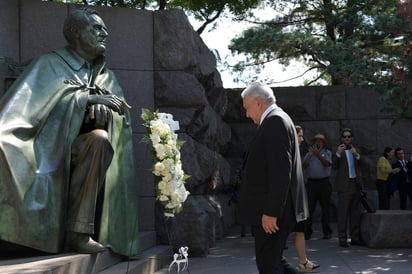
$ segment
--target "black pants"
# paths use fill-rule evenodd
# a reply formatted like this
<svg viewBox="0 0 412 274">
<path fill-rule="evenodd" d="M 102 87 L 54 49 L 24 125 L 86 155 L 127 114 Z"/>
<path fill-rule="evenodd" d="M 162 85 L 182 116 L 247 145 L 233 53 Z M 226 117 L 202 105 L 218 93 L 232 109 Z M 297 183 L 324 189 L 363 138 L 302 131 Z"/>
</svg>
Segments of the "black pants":
<svg viewBox="0 0 412 274">
<path fill-rule="evenodd" d="M 407 207 L 407 198 L 409 197 L 410 202 L 412 203 L 412 184 L 410 181 L 409 183 L 403 182 L 399 182 L 398 187 L 400 203 L 400 209 L 406 209 Z"/>
<path fill-rule="evenodd" d="M 286 229 L 282 228 L 276 233 L 268 234 L 264 231 L 261 225 L 257 225 L 252 227 L 255 238 L 255 244 L 256 264 L 260 274 L 284 274 L 285 272 L 283 264 L 286 262 L 283 256 L 283 252 L 289 232 Z"/>
<path fill-rule="evenodd" d="M 390 199 L 389 186 L 389 182 L 385 180 L 376 179 L 376 186 L 378 193 L 378 206 L 379 210 L 389 210 L 390 208 Z"/>
<path fill-rule="evenodd" d="M 330 235 L 332 231 L 330 225 L 330 212 L 331 202 L 332 186 L 328 178 L 314 180 L 308 179 L 306 186 L 307 193 L 308 197 L 308 202 L 310 217 L 307 222 L 306 232 L 310 235 L 312 234 L 312 217 L 315 211 L 318 201 L 321 208 L 322 213 L 321 217 L 322 229 L 324 235 Z"/>
<path fill-rule="evenodd" d="M 287 262 L 283 255 L 283 251 L 286 244 L 287 237 L 296 223 L 295 216 L 290 196 L 287 200 L 285 207 L 285 211 L 283 214 L 283 218 L 278 218 L 277 223 L 279 229 L 276 233 L 268 234 L 264 231 L 261 224 L 252 226 L 252 230 L 255 238 L 255 246 L 256 264 L 260 274 L 281 274 L 298 273 L 296 272 L 290 272 L 294 270 Z"/>
<path fill-rule="evenodd" d="M 346 242 L 348 238 L 348 225 L 349 227 L 349 235 L 352 241 L 360 241 L 360 223 L 362 210 L 361 209 L 360 196 L 359 187 L 356 186 L 354 181 L 353 184 L 347 191 L 338 193 L 339 197 L 338 210 L 338 233 L 339 241 Z"/>
</svg>

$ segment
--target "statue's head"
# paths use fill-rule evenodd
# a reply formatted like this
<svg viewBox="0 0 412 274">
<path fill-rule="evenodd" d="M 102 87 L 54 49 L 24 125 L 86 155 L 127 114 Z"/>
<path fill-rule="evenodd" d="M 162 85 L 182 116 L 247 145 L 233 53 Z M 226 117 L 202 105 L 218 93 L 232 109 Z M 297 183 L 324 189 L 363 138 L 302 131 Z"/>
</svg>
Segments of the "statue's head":
<svg viewBox="0 0 412 274">
<path fill-rule="evenodd" d="M 71 48 L 75 50 L 76 52 L 87 60 L 92 61 L 105 52 L 106 48 L 106 39 L 108 35 L 107 29 L 102 19 L 97 11 L 89 8 L 79 8 L 81 9 L 74 10 L 66 19 L 64 23 L 63 32 L 64 35 Z"/>
</svg>

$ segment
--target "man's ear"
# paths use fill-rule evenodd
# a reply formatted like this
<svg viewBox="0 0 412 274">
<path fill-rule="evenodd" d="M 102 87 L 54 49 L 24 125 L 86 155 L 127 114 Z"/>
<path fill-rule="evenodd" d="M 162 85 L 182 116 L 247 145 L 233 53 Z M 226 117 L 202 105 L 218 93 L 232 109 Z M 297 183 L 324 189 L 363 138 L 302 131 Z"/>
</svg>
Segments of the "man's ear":
<svg viewBox="0 0 412 274">
<path fill-rule="evenodd" d="M 262 101 L 260 97 L 256 96 L 255 98 L 254 96 L 254 99 L 256 103 L 256 104 L 259 108 L 262 104 Z"/>
</svg>

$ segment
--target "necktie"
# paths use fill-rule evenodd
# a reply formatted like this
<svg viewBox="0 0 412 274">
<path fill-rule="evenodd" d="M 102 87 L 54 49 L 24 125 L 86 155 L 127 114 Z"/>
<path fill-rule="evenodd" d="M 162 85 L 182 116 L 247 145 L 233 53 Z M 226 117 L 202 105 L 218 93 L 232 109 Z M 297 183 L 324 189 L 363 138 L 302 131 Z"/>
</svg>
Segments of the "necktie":
<svg viewBox="0 0 412 274">
<path fill-rule="evenodd" d="M 349 174 L 349 178 L 356 178 L 356 174 L 355 165 L 354 159 L 352 153 L 351 154 L 350 150 L 345 150 L 345 152 L 347 157 L 348 163 Z"/>
</svg>

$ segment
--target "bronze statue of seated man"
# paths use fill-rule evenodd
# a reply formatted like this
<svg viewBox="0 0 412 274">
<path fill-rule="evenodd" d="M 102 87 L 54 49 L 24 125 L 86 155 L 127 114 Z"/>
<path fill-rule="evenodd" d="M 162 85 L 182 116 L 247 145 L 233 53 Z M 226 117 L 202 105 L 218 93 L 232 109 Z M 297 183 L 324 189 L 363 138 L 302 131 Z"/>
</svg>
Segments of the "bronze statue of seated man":
<svg viewBox="0 0 412 274">
<path fill-rule="evenodd" d="M 138 253 L 136 226 L 137 210 L 137 196 L 133 156 L 131 123 L 129 109 L 117 80 L 112 71 L 106 68 L 104 58 L 108 34 L 108 30 L 97 11 L 87 8 L 81 8 L 72 12 L 64 22 L 63 33 L 68 43 L 67 47 L 47 53 L 33 60 L 0 100 L 0 239 L 6 241 L 52 253 L 64 251 L 65 239 L 71 249 L 81 253 L 98 253 L 109 247 L 115 252 L 129 257 Z M 99 223 L 99 235 L 95 235 L 96 208 L 101 208 Z M 97 207 L 99 194 L 103 197 L 101 206 Z"/>
</svg>

